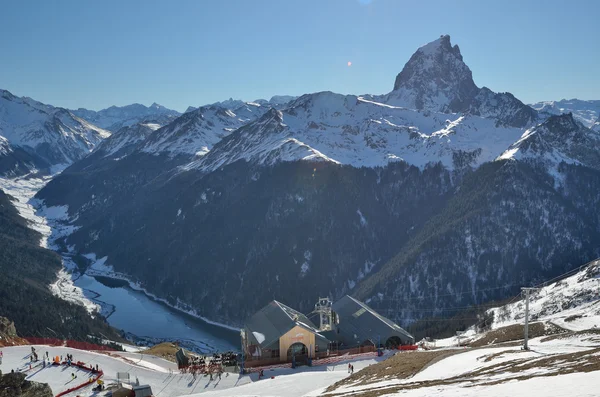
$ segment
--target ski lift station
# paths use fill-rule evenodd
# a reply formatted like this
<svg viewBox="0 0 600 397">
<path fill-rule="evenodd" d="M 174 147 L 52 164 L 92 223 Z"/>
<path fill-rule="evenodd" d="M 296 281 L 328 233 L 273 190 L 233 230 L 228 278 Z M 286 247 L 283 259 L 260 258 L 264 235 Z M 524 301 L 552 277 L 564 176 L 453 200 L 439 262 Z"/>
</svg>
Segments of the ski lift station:
<svg viewBox="0 0 600 397">
<path fill-rule="evenodd" d="M 414 337 L 392 321 L 380 315 L 364 303 L 346 295 L 334 304 L 327 298 L 320 298 L 313 311 L 307 316 L 278 301 L 272 301 L 247 320 L 241 332 L 243 353 L 247 361 L 257 360 L 278 363 L 324 357 L 332 352 L 347 349 L 373 348 L 381 346 L 395 347 L 414 344 Z"/>
</svg>

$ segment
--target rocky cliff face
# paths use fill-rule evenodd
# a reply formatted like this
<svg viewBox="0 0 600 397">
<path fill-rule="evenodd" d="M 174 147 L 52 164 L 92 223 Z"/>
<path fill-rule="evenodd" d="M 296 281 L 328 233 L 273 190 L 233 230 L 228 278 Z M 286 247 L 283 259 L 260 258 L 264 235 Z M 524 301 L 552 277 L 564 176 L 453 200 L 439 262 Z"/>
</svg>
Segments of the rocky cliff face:
<svg viewBox="0 0 600 397">
<path fill-rule="evenodd" d="M 0 337 L 5 338 L 12 338 L 17 337 L 16 329 L 14 323 L 7 318 L 5 317 L 0 317 Z"/>
<path fill-rule="evenodd" d="M 53 397 L 52 391 L 49 385 L 25 380 L 26 375 L 21 373 L 10 373 L 2 375 L 0 372 L 0 397 Z"/>
<path fill-rule="evenodd" d="M 449 113 L 468 113 L 484 117 L 491 117 L 501 124 L 518 127 L 524 127 L 536 121 L 538 117 L 535 110 L 524 104 L 509 93 L 495 93 L 485 87 L 479 89 L 474 82 L 470 68 L 465 64 L 458 45 L 452 46 L 448 35 L 444 35 L 438 39 L 418 49 L 406 64 L 401 72 L 396 78 L 393 91 L 381 98 L 383 102 L 412 109 Z"/>
</svg>

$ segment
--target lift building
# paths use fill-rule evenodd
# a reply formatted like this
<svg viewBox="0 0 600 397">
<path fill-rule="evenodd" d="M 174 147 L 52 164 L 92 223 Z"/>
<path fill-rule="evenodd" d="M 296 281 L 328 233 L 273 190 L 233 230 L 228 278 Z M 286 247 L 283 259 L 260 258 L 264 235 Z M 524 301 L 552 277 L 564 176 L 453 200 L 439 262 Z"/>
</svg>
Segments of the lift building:
<svg viewBox="0 0 600 397">
<path fill-rule="evenodd" d="M 318 332 L 317 327 L 303 314 L 277 301 L 272 301 L 251 317 L 246 323 L 242 333 L 242 342 L 246 356 L 250 358 L 279 358 L 280 362 L 291 361 L 292 357 L 313 357 L 317 351 L 326 351 L 330 341 Z"/>
<path fill-rule="evenodd" d="M 280 362 L 290 362 L 293 356 L 298 360 L 307 357 L 315 357 L 317 352 L 328 352 L 334 345 L 336 350 L 342 348 L 354 348 L 358 346 L 371 345 L 395 346 L 413 344 L 415 339 L 407 332 L 392 321 L 380 315 L 364 303 L 349 296 L 345 296 L 333 304 L 328 298 L 320 298 L 309 317 L 277 301 L 272 301 L 247 320 L 242 332 L 242 343 L 245 357 L 249 360 L 257 359 L 262 360 L 269 359 Z"/>
<path fill-rule="evenodd" d="M 332 305 L 332 309 L 336 316 L 335 329 L 325 334 L 329 338 L 349 347 L 368 344 L 390 346 L 408 345 L 414 343 L 414 337 L 402 328 L 387 318 L 381 315 L 364 303 L 350 296 L 346 295 Z"/>
</svg>

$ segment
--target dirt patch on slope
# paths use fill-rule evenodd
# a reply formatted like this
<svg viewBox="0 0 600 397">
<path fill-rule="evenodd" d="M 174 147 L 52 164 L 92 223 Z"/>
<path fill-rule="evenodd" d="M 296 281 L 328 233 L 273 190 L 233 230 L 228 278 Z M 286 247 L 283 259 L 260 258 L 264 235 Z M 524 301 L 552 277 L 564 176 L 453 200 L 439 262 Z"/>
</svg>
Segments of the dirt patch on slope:
<svg viewBox="0 0 600 397">
<path fill-rule="evenodd" d="M 176 353 L 180 348 L 179 346 L 173 343 L 168 342 L 164 342 L 156 345 L 148 349 L 140 352 L 144 354 L 152 355 L 163 358 L 167 360 L 175 363 L 177 362 L 176 357 Z M 191 354 L 189 352 L 184 350 L 187 355 Z"/>
<path fill-rule="evenodd" d="M 489 386 L 512 381 L 520 381 L 538 377 L 555 376 L 578 372 L 585 372 L 600 371 L 600 348 L 596 348 L 579 352 L 520 359 L 496 364 L 468 373 L 449 378 L 416 382 L 408 382 L 403 384 L 387 386 L 377 386 L 371 389 L 347 393 L 335 393 L 325 394 L 329 397 L 339 397 L 347 395 L 354 397 L 376 397 L 398 393 L 407 390 L 432 387 L 441 387 L 451 385 L 460 385 L 464 387 Z M 501 379 L 487 381 L 490 377 L 500 375 L 506 375 Z M 525 371 L 543 369 L 544 373 L 539 371 L 527 373 Z M 376 379 L 377 383 L 384 379 Z"/>
<path fill-rule="evenodd" d="M 463 350 L 458 349 L 454 350 L 414 351 L 399 352 L 395 355 L 383 361 L 365 368 L 334 384 L 327 388 L 325 392 L 331 392 L 339 387 L 349 385 L 365 385 L 391 379 L 404 379 L 409 378 L 438 361 L 454 354 L 463 352 Z"/>
<path fill-rule="evenodd" d="M 522 324 L 515 324 L 509 326 L 503 327 L 495 330 L 489 331 L 481 338 L 469 344 L 470 347 L 480 347 L 512 341 L 521 340 L 524 338 L 524 328 Z M 568 332 L 564 329 L 551 324 L 540 322 L 537 322 L 529 324 L 529 338 L 533 338 L 550 335 L 555 335 Z"/>
</svg>

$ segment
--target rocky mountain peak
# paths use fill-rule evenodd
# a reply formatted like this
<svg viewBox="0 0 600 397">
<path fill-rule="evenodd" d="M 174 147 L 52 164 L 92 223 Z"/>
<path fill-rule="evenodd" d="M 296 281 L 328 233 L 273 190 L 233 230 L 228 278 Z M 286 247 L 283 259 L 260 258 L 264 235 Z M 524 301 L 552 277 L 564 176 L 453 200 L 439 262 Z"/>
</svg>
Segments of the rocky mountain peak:
<svg viewBox="0 0 600 397">
<path fill-rule="evenodd" d="M 393 91 L 389 96 L 389 102 L 396 105 L 422 110 L 426 109 L 435 111 L 454 112 L 467 110 L 471 100 L 479 91 L 473 80 L 471 71 L 464 61 L 458 45 L 452 46 L 449 35 L 444 35 L 436 40 L 421 47 L 414 53 L 396 78 Z"/>
<path fill-rule="evenodd" d="M 283 113 L 280 111 L 274 108 L 270 108 L 258 121 L 258 123 L 264 124 L 275 123 L 280 124 L 278 123 L 283 123 Z"/>
<path fill-rule="evenodd" d="M 581 129 L 571 112 L 563 114 L 559 115 L 555 115 L 548 118 L 543 124 L 546 127 L 550 130 L 555 132 L 566 133 L 575 131 Z"/>
</svg>

